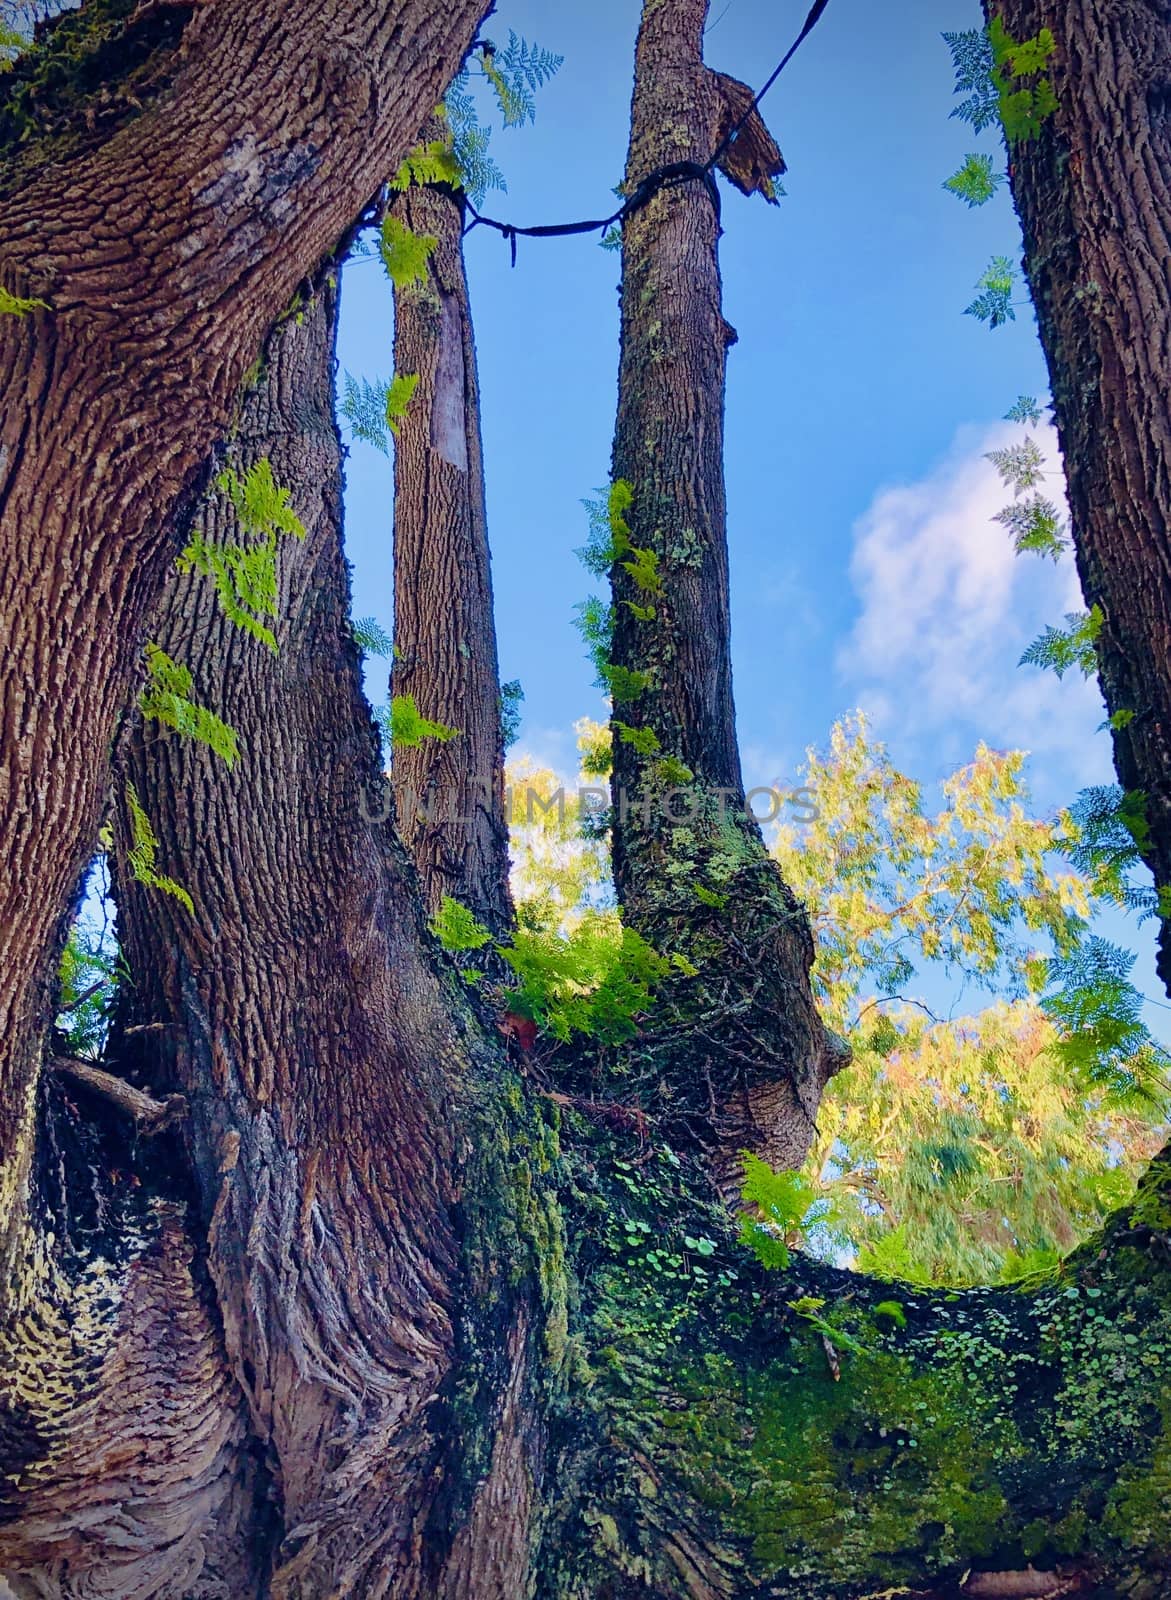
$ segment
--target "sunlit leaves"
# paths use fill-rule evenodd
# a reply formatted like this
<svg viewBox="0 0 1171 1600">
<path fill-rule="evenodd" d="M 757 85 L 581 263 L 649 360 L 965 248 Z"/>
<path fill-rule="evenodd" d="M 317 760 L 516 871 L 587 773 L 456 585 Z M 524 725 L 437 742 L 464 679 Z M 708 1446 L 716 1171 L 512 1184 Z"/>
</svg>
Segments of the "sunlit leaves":
<svg viewBox="0 0 1171 1600">
<path fill-rule="evenodd" d="M 209 709 L 193 701 L 193 676 L 187 667 L 175 661 L 153 641 L 146 646 L 148 681 L 140 696 L 139 707 L 144 718 L 158 721 L 183 736 L 205 745 L 231 768 L 239 758 L 239 743 L 236 731 Z"/>
<path fill-rule="evenodd" d="M 410 695 L 397 695 L 393 699 L 389 708 L 383 715 L 392 750 L 417 747 L 427 740 L 448 742 L 460 736 L 459 730 L 424 717 L 420 713 L 414 697 Z"/>
<path fill-rule="evenodd" d="M 1098 667 L 1096 644 L 1105 618 L 1096 604 L 1089 613 L 1070 613 L 1065 616 L 1065 628 L 1050 626 L 1026 650 L 1020 658 L 1020 665 L 1034 665 L 1055 672 L 1060 679 L 1068 672 L 1076 670 L 1086 677 L 1094 676 Z"/>
<path fill-rule="evenodd" d="M 389 212 L 382 224 L 379 240 L 379 254 L 388 277 L 398 290 L 427 282 L 430 259 L 438 245 L 438 240 L 434 235 L 417 234 Z"/>
<path fill-rule="evenodd" d="M 955 195 L 972 208 L 982 206 L 992 199 L 1005 180 L 1005 175 L 996 170 L 993 156 L 984 153 L 968 154 L 963 166 L 944 184 L 944 188 Z"/>
</svg>

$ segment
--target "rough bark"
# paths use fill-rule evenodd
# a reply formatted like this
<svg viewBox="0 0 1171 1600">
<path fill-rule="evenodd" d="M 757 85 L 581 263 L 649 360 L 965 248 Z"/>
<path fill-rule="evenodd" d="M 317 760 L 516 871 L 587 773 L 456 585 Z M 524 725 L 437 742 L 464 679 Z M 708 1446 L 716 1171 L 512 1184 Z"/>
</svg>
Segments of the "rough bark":
<svg viewBox="0 0 1171 1600">
<path fill-rule="evenodd" d="M 269 325 L 362 209 L 430 112 L 472 39 L 484 0 L 437 6 L 418 0 L 316 4 L 263 0 L 245 8 L 219 0 L 191 7 L 94 0 L 64 17 L 4 80 L 0 109 L 0 279 L 9 292 L 47 302 L 27 315 L 0 315 L 0 633 L 5 655 L 0 718 L 0 1205 L 10 1246 L 30 1163 L 33 1086 L 53 951 L 66 904 L 94 838 L 112 720 L 127 696 L 149 606 L 158 598 L 175 545 L 172 512 L 194 488 Z"/>
<path fill-rule="evenodd" d="M 1114 731 L 1115 762 L 1122 787 L 1145 794 L 1150 836 L 1145 854 L 1160 890 L 1171 886 L 1171 559 L 1167 533 L 1171 512 L 1171 251 L 1171 13 L 1161 0 L 1004 0 L 987 11 L 1001 17 L 1014 39 L 1029 39 L 1048 26 L 1058 46 L 1047 68 L 1059 106 L 1035 138 L 1015 143 L 1010 151 L 1012 188 L 1025 233 L 1025 263 L 1049 366 L 1055 412 L 1064 456 L 1079 571 L 1087 604 L 1100 606 L 1104 621 L 1097 646 L 1102 686 L 1110 713 L 1133 713 L 1132 721 Z M 1160 976 L 1171 986 L 1171 922 L 1163 919 Z"/>
<path fill-rule="evenodd" d="M 411 230 L 436 240 L 425 282 L 395 291 L 395 371 L 420 379 L 407 413 L 399 424 L 395 448 L 395 654 L 391 692 L 413 696 L 423 717 L 458 730 L 459 738 L 446 743 L 433 739 L 393 752 L 393 776 L 399 831 L 416 865 L 425 904 L 434 913 L 447 895 L 467 906 L 496 938 L 506 938 L 512 925 L 500 691 L 486 513 L 476 356 L 462 243 L 464 216 L 462 195 L 446 186 L 420 186 L 395 198 L 391 213 Z M 424 141 L 445 139 L 447 126 L 436 117 L 424 133 Z"/>
<path fill-rule="evenodd" d="M 627 551 L 613 565 L 614 633 L 614 855 L 617 890 L 628 922 L 662 950 L 687 956 L 701 973 L 675 984 L 665 1003 L 665 1032 L 687 1042 L 687 1059 L 673 1064 L 669 1047 L 656 1060 L 672 1095 L 714 1126 L 726 1180 L 734 1187 L 738 1151 L 748 1146 L 779 1165 L 799 1166 L 808 1147 L 822 1089 L 840 1059 L 826 1042 L 807 979 L 813 952 L 807 917 L 780 880 L 746 807 L 732 699 L 727 531 L 723 457 L 726 351 L 735 336 L 723 318 L 718 257 L 719 197 L 715 182 L 693 174 L 634 211 L 624 228 L 620 384 L 613 476 L 634 492 L 627 519 L 633 549 L 652 552 L 655 578 L 639 583 Z M 681 163 L 703 166 L 752 100 L 746 87 L 709 70 L 701 58 L 706 0 L 653 0 L 645 6 L 638 43 L 626 191 L 632 195 L 653 172 Z M 771 195 L 771 180 L 785 165 L 758 115 L 753 115 L 721 165 L 740 188 Z M 650 674 L 632 685 L 621 674 Z"/>
<path fill-rule="evenodd" d="M 190 891 L 196 910 L 120 872 L 120 924 L 134 981 L 132 1027 L 120 1045 L 120 1072 L 189 1105 L 182 1142 L 198 1196 L 196 1221 L 226 1359 L 267 1495 L 238 1539 L 272 1561 L 232 1594 L 480 1597 L 524 1593 L 539 1447 L 531 1393 L 553 1379 L 528 1354 L 546 1338 L 550 1320 L 531 1272 L 535 1233 L 553 1227 L 534 1177 L 523 1214 L 504 1152 L 544 1138 L 538 1119 L 501 1110 L 504 1075 L 426 932 L 408 864 L 386 820 L 376 734 L 361 692 L 340 540 L 340 446 L 332 415 L 334 290 L 329 287 L 274 339 L 260 383 L 243 404 L 230 453 L 241 473 L 264 455 L 307 527 L 304 543 L 289 538 L 282 559 L 276 654 L 221 614 L 211 584 L 194 572 L 174 576 L 154 631 L 160 646 L 195 673 L 197 695 L 234 726 L 243 752 L 231 771 L 203 746 L 138 723 L 123 742 L 117 783 L 131 782 L 165 847 L 160 866 Z M 57 1585 L 20 1500 L 11 1558 L 32 1593 L 91 1593 L 113 1582 L 100 1547 L 88 1550 L 93 1590 Z M 85 1548 L 56 1453 L 42 1460 L 36 1432 L 25 1441 L 59 1520 Z M 212 542 L 241 537 L 229 498 L 217 491 L 202 501 L 193 529 Z M 135 1400 L 110 1394 L 133 1452 L 123 1474 L 134 1485 L 150 1422 Z M 150 1594 L 219 1593 L 187 1578 Z M 513 1503 L 504 1525 L 492 1506 Z"/>
</svg>

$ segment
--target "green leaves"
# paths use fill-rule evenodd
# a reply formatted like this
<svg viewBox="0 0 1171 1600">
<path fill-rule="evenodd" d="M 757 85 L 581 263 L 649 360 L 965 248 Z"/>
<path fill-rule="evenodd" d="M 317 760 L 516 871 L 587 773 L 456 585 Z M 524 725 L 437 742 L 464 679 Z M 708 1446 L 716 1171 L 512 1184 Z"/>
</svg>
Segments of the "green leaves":
<svg viewBox="0 0 1171 1600">
<path fill-rule="evenodd" d="M 968 154 L 964 164 L 943 186 L 972 208 L 982 206 L 992 199 L 1005 180 L 1004 174 L 996 171 L 992 156 L 987 154 Z"/>
<path fill-rule="evenodd" d="M 501 684 L 500 695 L 500 705 L 503 742 L 506 750 L 516 743 L 519 738 L 522 718 L 521 706 L 526 698 L 520 680 L 512 680 Z"/>
<path fill-rule="evenodd" d="M 272 630 L 260 619 L 277 615 L 277 585 L 276 556 L 280 537 L 288 535 L 304 540 L 305 527 L 290 505 L 288 491 L 275 483 L 270 461 L 261 457 L 241 479 L 231 467 L 216 478 L 216 486 L 230 498 L 242 531 L 253 536 L 254 542 L 246 545 L 236 541 L 217 543 L 197 534 L 191 539 L 176 563 L 181 572 L 193 570 L 212 579 L 223 614 L 275 653 L 278 647 Z"/>
<path fill-rule="evenodd" d="M 479 922 L 468 908 L 449 896 L 444 896 L 439 911 L 430 923 L 431 929 L 445 950 L 452 954 L 479 949 L 490 943 L 492 938 L 490 931 Z"/>
<path fill-rule="evenodd" d="M 372 445 L 389 456 L 388 414 L 390 385 L 383 381 L 370 382 L 364 378 L 357 380 L 347 371 L 344 375 L 344 390 L 339 409 L 349 423 L 355 438 Z"/>
<path fill-rule="evenodd" d="M 956 71 L 956 94 L 967 96 L 951 115 L 971 124 L 976 131 L 982 131 L 999 119 L 1010 144 L 1034 138 L 1058 105 L 1049 77 L 1039 77 L 1057 50 L 1056 39 L 1047 27 L 1028 41 L 1015 41 L 997 16 L 986 30 L 944 34 Z M 1026 78 L 1038 78 L 1032 85 L 1021 82 Z"/>
<path fill-rule="evenodd" d="M 45 300 L 33 298 L 24 298 L 13 294 L 0 285 L 0 315 L 11 315 L 22 317 L 37 309 L 51 309 Z"/>
<path fill-rule="evenodd" d="M 1042 77 L 1032 86 L 1021 84 L 1022 79 L 1038 76 L 1056 52 L 1056 40 L 1049 28 L 1044 28 L 1032 40 L 1015 41 L 998 17 L 991 20 L 988 33 L 994 63 L 993 78 L 998 90 L 998 108 L 1008 144 L 1031 140 L 1038 135 L 1044 123 L 1059 107 L 1049 77 Z"/>
<path fill-rule="evenodd" d="M 1052 502 L 1040 495 L 1034 495 L 1026 500 L 1017 501 L 1003 510 L 993 519 L 1006 527 L 1012 536 L 1015 551 L 1019 554 L 1036 553 L 1058 562 L 1069 548 L 1068 532 L 1057 508 Z"/>
<path fill-rule="evenodd" d="M 351 622 L 350 629 L 352 638 L 360 650 L 369 655 L 379 658 L 390 658 L 393 654 L 393 642 L 390 636 L 375 617 L 366 617 Z"/>
<path fill-rule="evenodd" d="M 133 784 L 128 782 L 124 790 L 131 835 L 130 847 L 127 853 L 127 865 L 134 879 L 144 886 L 156 889 L 178 900 L 190 913 L 194 914 L 194 904 L 188 891 L 173 879 L 160 873 L 157 868 L 159 843 Z"/>
<path fill-rule="evenodd" d="M 654 683 L 654 674 L 650 670 L 630 669 L 611 663 L 605 663 L 602 669 L 602 683 L 615 705 L 634 703 Z"/>
<path fill-rule="evenodd" d="M 650 756 L 660 752 L 660 741 L 652 728 L 637 728 L 617 720 L 612 724 L 622 743 L 632 747 L 639 755 Z"/>
<path fill-rule="evenodd" d="M 824 1221 L 829 1208 L 825 1195 L 819 1196 L 807 1177 L 799 1173 L 775 1170 L 767 1163 L 748 1151 L 741 1151 L 744 1172 L 741 1197 L 747 1210 L 741 1217 L 740 1242 L 750 1248 L 765 1268 L 785 1269 L 790 1265 L 790 1246 L 801 1241 L 818 1222 Z"/>
<path fill-rule="evenodd" d="M 459 160 L 450 141 L 436 140 L 418 146 L 410 152 L 391 181 L 390 187 L 397 192 L 404 192 L 412 186 L 445 185 L 455 188 L 462 186 L 462 172 Z"/>
<path fill-rule="evenodd" d="M 988 452 L 986 458 L 995 465 L 1002 480 L 1018 494 L 1037 487 L 1042 482 L 1045 475 L 1045 456 L 1035 440 L 1029 437 L 1021 443 Z"/>
<path fill-rule="evenodd" d="M 656 989 L 670 973 L 682 970 L 675 963 L 658 955 L 635 930 L 622 927 L 615 912 L 588 911 L 567 934 L 519 927 L 513 944 L 499 951 L 519 981 L 506 1000 L 511 1010 L 536 1022 L 542 1030 L 563 1041 L 577 1034 L 587 1035 L 601 1045 L 617 1045 L 637 1034 L 637 1018 L 648 1009 Z"/>
<path fill-rule="evenodd" d="M 1142 1019 L 1144 997 L 1130 980 L 1136 956 L 1098 937 L 1087 937 L 1067 956 L 1055 958 L 1049 965 L 1050 992 L 1041 998 L 1042 1007 L 1061 1032 L 1053 1048 L 1076 1083 L 1103 1090 L 1122 1105 L 1154 1095 L 1165 1099 L 1171 1056 L 1156 1042 Z"/>
<path fill-rule="evenodd" d="M 387 274 L 394 286 L 400 290 L 428 282 L 429 260 L 439 243 L 436 236 L 415 233 L 392 214 L 388 214 L 382 224 L 379 241 L 379 254 Z"/>
<path fill-rule="evenodd" d="M 392 748 L 410 748 L 419 746 L 426 739 L 448 742 L 460 736 L 459 730 L 425 718 L 420 714 L 414 697 L 410 695 L 394 696 L 385 718 L 387 730 Z"/>
<path fill-rule="evenodd" d="M 392 380 L 387 390 L 385 411 L 386 423 L 392 434 L 397 437 L 401 420 L 405 417 L 420 381 L 419 374 L 397 374 Z"/>
<path fill-rule="evenodd" d="M 1042 421 L 1042 409 L 1035 397 L 1022 394 L 1006 414 L 1005 420 L 1017 423 L 1037 425 Z"/>
<path fill-rule="evenodd" d="M 1089 613 L 1069 613 L 1065 617 L 1066 628 L 1050 627 L 1028 647 L 1020 659 L 1020 665 L 1033 665 L 1054 671 L 1060 679 L 1069 671 L 1076 669 L 1088 678 L 1098 671 L 1096 644 L 1105 618 L 1096 604 Z"/>
<path fill-rule="evenodd" d="M 1017 275 L 1010 259 L 1005 256 L 995 256 L 977 283 L 978 295 L 964 313 L 987 323 L 992 331 L 1015 319 L 1015 309 L 1012 299 Z"/>
<path fill-rule="evenodd" d="M 205 745 L 231 768 L 239 758 L 239 742 L 235 730 L 207 708 L 191 700 L 193 681 L 191 670 L 175 661 L 154 642 L 147 644 L 148 682 L 139 699 L 139 707 L 145 718 L 159 721 L 182 735 Z"/>
</svg>

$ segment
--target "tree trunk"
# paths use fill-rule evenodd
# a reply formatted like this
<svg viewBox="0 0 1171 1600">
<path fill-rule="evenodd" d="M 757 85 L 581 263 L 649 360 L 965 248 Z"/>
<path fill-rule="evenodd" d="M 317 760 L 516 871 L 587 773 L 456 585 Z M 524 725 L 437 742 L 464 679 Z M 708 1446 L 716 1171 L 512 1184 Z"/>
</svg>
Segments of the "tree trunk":
<svg viewBox="0 0 1171 1600">
<path fill-rule="evenodd" d="M 391 692 L 413 697 L 423 717 L 459 731 L 451 742 L 429 739 L 393 752 L 393 776 L 399 831 L 418 869 L 425 905 L 435 913 L 446 895 L 462 903 L 498 938 L 507 938 L 512 925 L 500 688 L 487 529 L 476 357 L 462 242 L 464 215 L 462 194 L 445 186 L 414 186 L 393 201 L 392 215 L 412 231 L 435 240 L 425 282 L 396 290 L 395 370 L 398 375 L 418 375 L 418 386 L 398 429 L 395 451 L 395 651 Z M 423 140 L 446 140 L 446 123 L 435 117 Z"/>
<path fill-rule="evenodd" d="M 174 511 L 193 494 L 267 328 L 356 217 L 430 112 L 473 37 L 485 0 L 436 7 L 422 0 L 310 5 L 264 0 L 244 8 L 218 0 L 192 7 L 94 0 L 57 23 L 0 85 L 0 281 L 11 294 L 47 302 L 24 315 L 0 314 L 0 634 L 5 658 L 0 717 L 0 1204 L 10 1246 L 30 1168 L 33 1085 L 56 944 L 69 897 L 93 843 L 113 719 L 129 693 L 147 614 L 176 551 Z"/>
<path fill-rule="evenodd" d="M 693 164 L 686 180 L 661 189 L 626 221 L 623 242 L 622 343 L 614 477 L 632 491 L 627 538 L 617 526 L 613 587 L 614 861 L 618 893 L 628 922 L 660 949 L 689 958 L 700 974 L 674 982 L 664 1004 L 666 1039 L 654 1062 L 674 1097 L 714 1125 L 724 1180 L 734 1189 L 739 1151 L 748 1146 L 779 1165 L 798 1167 L 808 1148 L 822 1088 L 842 1059 L 827 1045 L 807 979 L 813 953 L 807 918 L 780 880 L 745 803 L 733 708 L 723 447 L 726 349 L 735 336 L 723 318 L 718 258 L 719 198 L 714 177 L 697 174 L 751 102 L 750 90 L 706 68 L 701 55 L 707 0 L 661 0 L 645 7 L 638 43 L 626 191 L 629 196 L 661 168 Z M 722 164 L 741 189 L 772 194 L 771 179 L 784 169 L 780 154 L 755 112 Z M 686 1058 L 673 1063 L 671 1041 L 687 1038 Z"/>
<path fill-rule="evenodd" d="M 261 387 L 244 401 L 231 452 L 241 472 L 264 456 L 309 531 L 282 559 L 279 654 L 272 654 L 219 613 L 211 584 L 193 572 L 172 582 L 157 642 L 197 672 L 198 691 L 238 732 L 243 756 L 230 773 L 203 746 L 140 729 L 130 743 L 125 773 L 169 851 L 164 867 L 191 892 L 194 916 L 175 899 L 124 880 L 122 918 L 140 1022 L 169 1024 L 153 1085 L 185 1094 L 191 1106 L 190 1149 L 208 1231 L 208 1257 L 229 1356 L 264 1453 L 283 1527 L 271 1582 L 274 1595 L 517 1594 L 527 1558 L 524 1505 L 514 1507 L 513 1539 L 488 1572 L 483 1548 L 461 1554 L 444 1577 L 461 1502 L 488 1472 L 509 1378 L 516 1380 L 507 1427 L 527 1428 L 526 1341 L 538 1317 L 523 1288 L 509 1288 L 498 1257 L 500 1217 L 488 1232 L 472 1207 L 491 1203 L 497 1152 L 483 1140 L 488 1169 L 469 1146 L 478 1119 L 493 1109 L 499 1072 L 450 975 L 441 978 L 400 847 L 379 815 L 378 748 L 348 631 L 348 590 L 342 553 L 340 448 L 332 414 L 334 290 L 330 288 L 275 340 Z M 237 536 L 230 501 L 214 495 L 201 508 L 195 531 L 213 542 Z M 486 1390 L 480 1409 L 453 1438 L 450 1418 L 461 1387 Z M 512 1475 L 506 1439 L 497 1471 Z"/>
<path fill-rule="evenodd" d="M 1048 363 L 1068 484 L 1079 570 L 1087 603 L 1099 606 L 1104 620 L 1097 647 L 1103 689 L 1110 715 L 1131 714 L 1114 733 L 1115 761 L 1122 786 L 1145 795 L 1149 837 L 1144 853 L 1160 891 L 1171 887 L 1171 554 L 1166 532 L 1171 518 L 1171 201 L 1171 15 L 1161 0 L 1008 0 L 990 9 L 1019 41 L 1051 28 L 1058 49 L 1046 66 L 1059 106 L 1037 135 L 1010 148 L 1012 188 L 1025 233 L 1025 261 Z M 1171 920 L 1162 919 L 1160 972 L 1171 993 Z"/>
</svg>

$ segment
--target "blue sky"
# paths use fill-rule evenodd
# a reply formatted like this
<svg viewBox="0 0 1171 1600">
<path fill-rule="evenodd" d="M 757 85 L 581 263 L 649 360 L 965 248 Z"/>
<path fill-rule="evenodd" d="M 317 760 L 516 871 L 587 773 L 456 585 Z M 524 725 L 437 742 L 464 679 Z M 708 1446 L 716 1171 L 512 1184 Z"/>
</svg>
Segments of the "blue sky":
<svg viewBox="0 0 1171 1600">
<path fill-rule="evenodd" d="M 868 0 L 831 0 L 824 19 L 765 103 L 765 114 L 788 159 L 787 196 L 776 209 L 726 189 L 722 254 L 727 316 L 741 337 L 729 357 L 727 459 L 736 695 L 746 772 L 752 783 L 793 782 L 804 747 L 823 742 L 835 717 L 862 704 L 903 768 L 929 784 L 971 755 L 977 742 L 1032 750 L 1031 777 L 1040 806 L 1052 809 L 1112 773 L 1096 690 L 1015 665 L 1040 629 L 1080 605 L 1073 572 L 1014 557 L 992 516 L 1007 498 L 982 452 L 1015 433 L 1000 420 L 1021 392 L 1045 396 L 1047 384 L 1031 311 L 996 334 L 963 313 L 990 255 L 1020 256 L 1019 232 L 1006 196 L 973 213 L 941 187 L 970 149 L 995 147 L 949 116 L 953 106 L 951 62 L 940 30 L 979 26 L 977 0 L 904 0 L 895 13 Z M 499 236 L 479 229 L 467 241 L 483 394 L 488 493 L 502 677 L 520 679 L 526 694 L 523 747 L 572 772 L 574 719 L 605 712 L 571 619 L 591 582 L 572 554 L 586 534 L 581 499 L 607 479 L 616 390 L 618 258 L 588 239 L 521 241 L 515 270 Z M 536 126 L 493 136 L 510 189 L 485 203 L 492 215 L 525 224 L 606 214 L 624 165 L 638 0 L 594 0 L 586 7 L 503 0 L 484 31 L 503 40 L 509 28 L 565 55 L 562 73 L 542 92 Z M 386 458 L 359 442 L 348 461 L 348 549 L 355 568 L 355 611 L 390 624 L 392 471 Z M 803 22 L 806 0 L 713 0 L 708 64 L 758 85 L 782 55 Z M 340 365 L 371 379 L 391 373 L 391 291 L 368 260 L 345 270 Z M 1129 929 L 1128 938 L 1150 952 L 1150 930 Z M 381 664 L 370 685 L 376 698 L 386 690 Z"/>
</svg>

